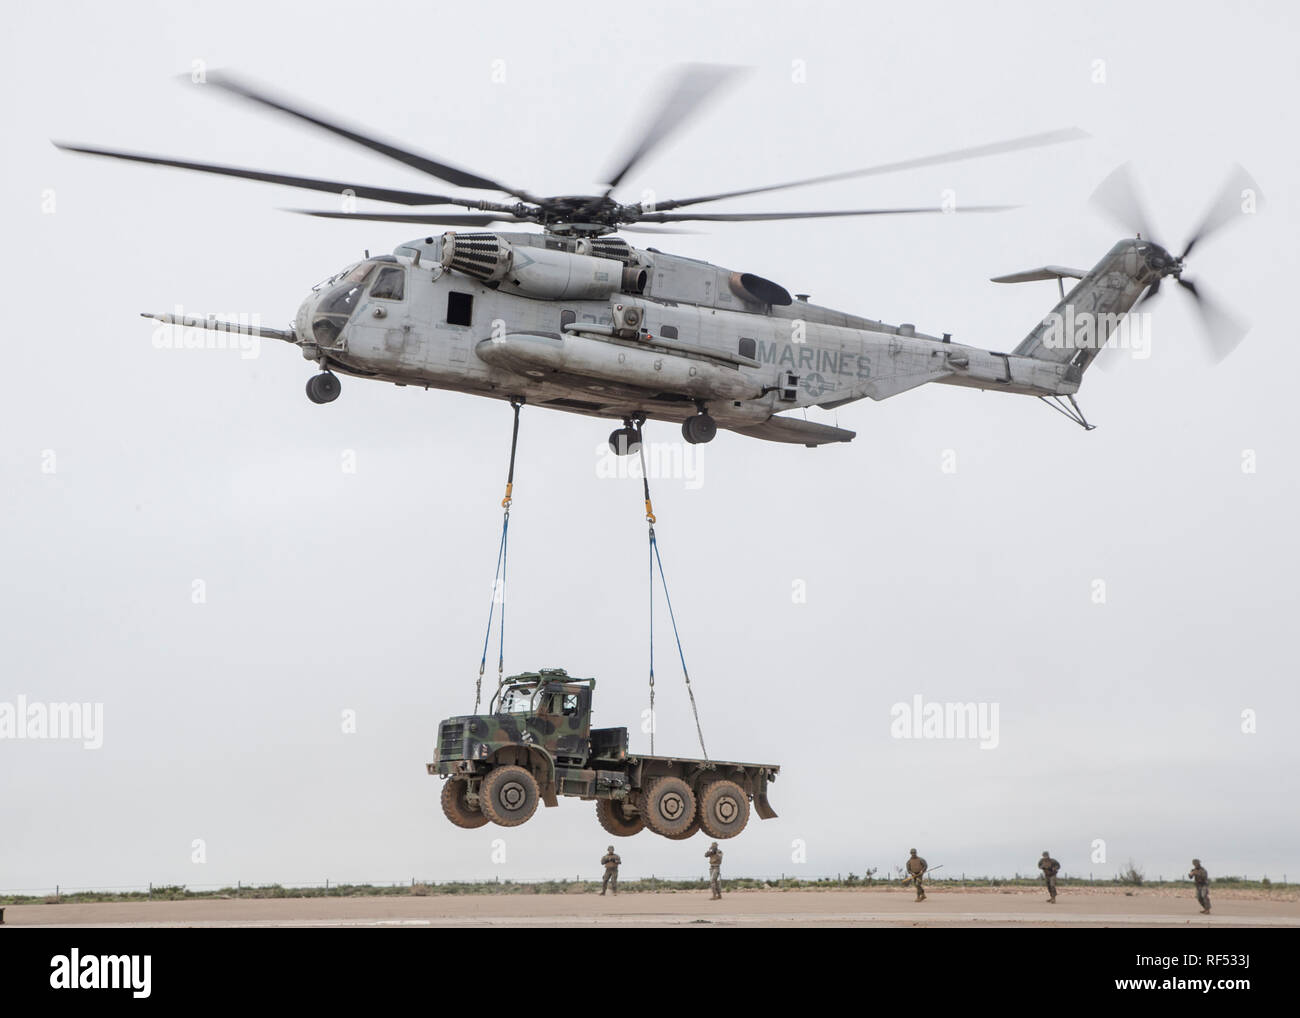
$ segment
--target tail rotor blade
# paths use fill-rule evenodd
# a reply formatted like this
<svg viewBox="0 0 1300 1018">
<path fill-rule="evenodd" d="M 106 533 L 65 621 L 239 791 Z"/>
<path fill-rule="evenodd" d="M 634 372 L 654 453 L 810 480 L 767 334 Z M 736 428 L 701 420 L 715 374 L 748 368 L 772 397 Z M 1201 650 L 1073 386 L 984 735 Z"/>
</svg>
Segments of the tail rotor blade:
<svg viewBox="0 0 1300 1018">
<path fill-rule="evenodd" d="M 1202 289 L 1192 282 L 1179 278 L 1178 283 L 1190 293 L 1196 302 L 1199 313 L 1200 323 L 1212 356 L 1217 364 L 1233 352 L 1250 330 L 1250 323 L 1238 317 L 1221 304 L 1208 297 Z"/>
<path fill-rule="evenodd" d="M 1198 242 L 1247 214 L 1248 209 L 1252 212 L 1258 209 L 1263 199 L 1255 181 L 1243 167 L 1235 165 L 1186 245 L 1181 257 L 1186 258 Z"/>
<path fill-rule="evenodd" d="M 1127 233 L 1137 233 L 1147 240 L 1153 239 L 1148 219 L 1137 189 L 1129 162 L 1125 163 L 1115 170 L 1100 184 L 1091 197 L 1090 202 L 1096 209 L 1109 217 L 1113 222 Z"/>
<path fill-rule="evenodd" d="M 1147 292 L 1135 303 L 1134 308 L 1143 304 L 1157 296 L 1159 292 L 1161 284 L 1161 279 L 1157 278 L 1151 285 Z"/>
</svg>

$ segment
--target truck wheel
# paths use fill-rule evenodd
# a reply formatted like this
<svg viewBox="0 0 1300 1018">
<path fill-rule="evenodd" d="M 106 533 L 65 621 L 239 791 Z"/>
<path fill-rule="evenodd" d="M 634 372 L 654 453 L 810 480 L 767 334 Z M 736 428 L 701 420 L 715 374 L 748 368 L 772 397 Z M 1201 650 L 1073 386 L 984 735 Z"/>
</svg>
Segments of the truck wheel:
<svg viewBox="0 0 1300 1018">
<path fill-rule="evenodd" d="M 656 779 L 650 786 L 646 794 L 643 810 L 647 825 L 656 833 L 670 838 L 685 833 L 696 818 L 696 799 L 689 785 L 679 777 L 667 776 Z"/>
<path fill-rule="evenodd" d="M 471 808 L 467 800 L 468 781 L 453 779 L 444 783 L 441 795 L 441 803 L 443 811 L 448 820 L 456 826 L 465 829 L 476 829 L 488 823 L 488 818 L 477 809 Z"/>
<path fill-rule="evenodd" d="M 667 836 L 669 840 L 682 841 L 689 839 L 697 833 L 700 829 L 700 825 L 698 815 L 682 834 Z"/>
<path fill-rule="evenodd" d="M 746 827 L 749 817 L 750 808 L 747 794 L 739 785 L 729 780 L 718 780 L 710 783 L 703 792 L 700 805 L 700 825 L 709 836 L 720 840 L 736 836 Z"/>
<path fill-rule="evenodd" d="M 515 764 L 494 768 L 483 780 L 480 795 L 481 810 L 488 819 L 501 826 L 511 827 L 523 824 L 534 814 L 538 804 L 539 792 L 536 781 L 529 771 Z"/>
<path fill-rule="evenodd" d="M 612 835 L 620 837 L 631 837 L 645 828 L 645 818 L 639 814 L 629 814 L 622 803 L 608 799 L 597 799 L 597 814 L 598 820 L 603 829 Z"/>
</svg>

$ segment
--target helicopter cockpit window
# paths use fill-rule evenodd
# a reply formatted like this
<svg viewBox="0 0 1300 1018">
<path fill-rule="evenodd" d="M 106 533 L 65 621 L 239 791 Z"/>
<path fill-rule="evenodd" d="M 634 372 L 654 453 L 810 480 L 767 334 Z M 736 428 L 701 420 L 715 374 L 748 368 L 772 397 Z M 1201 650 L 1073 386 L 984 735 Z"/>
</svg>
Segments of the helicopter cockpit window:
<svg viewBox="0 0 1300 1018">
<path fill-rule="evenodd" d="M 756 359 L 756 341 L 752 338 L 740 338 L 738 348 L 740 356 L 752 359 Z"/>
<path fill-rule="evenodd" d="M 371 289 L 371 298 L 399 301 L 404 299 L 404 289 L 405 271 L 399 267 L 387 267 L 382 269 Z"/>
<path fill-rule="evenodd" d="M 328 348 L 334 346 L 348 319 L 356 309 L 365 290 L 365 286 L 374 267 L 372 263 L 361 263 L 349 269 L 343 279 L 328 290 L 317 306 L 312 325 L 313 337 L 318 345 Z"/>
</svg>

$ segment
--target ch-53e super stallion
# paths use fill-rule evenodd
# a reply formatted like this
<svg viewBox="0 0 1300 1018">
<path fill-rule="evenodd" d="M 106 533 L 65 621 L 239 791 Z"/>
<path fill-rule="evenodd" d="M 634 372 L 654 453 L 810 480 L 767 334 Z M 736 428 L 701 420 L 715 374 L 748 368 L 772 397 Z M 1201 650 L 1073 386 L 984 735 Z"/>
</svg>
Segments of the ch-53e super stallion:
<svg viewBox="0 0 1300 1018">
<path fill-rule="evenodd" d="M 648 419 L 680 423 L 687 443 L 709 442 L 720 427 L 755 438 L 813 446 L 851 440 L 854 432 L 783 413 L 807 407 L 834 409 L 864 398 L 882 400 L 930 382 L 1038 397 L 1089 429 L 1074 399 L 1085 372 L 1132 307 L 1170 276 L 1197 299 L 1214 348 L 1222 357 L 1239 341 L 1245 330 L 1180 274 L 1194 243 L 1227 222 L 1242 187 L 1232 180 L 1178 257 L 1151 240 L 1123 172 L 1098 190 L 1099 203 L 1138 235 L 1118 242 L 1090 271 L 1050 266 L 996 278 L 1003 282 L 1056 279 L 1061 292 L 1057 306 L 1009 352 L 987 350 L 813 304 L 758 275 L 631 244 L 613 232 L 673 232 L 670 224 L 1001 210 L 998 206 L 715 213 L 681 209 L 729 198 L 982 157 L 1075 140 L 1084 132 L 1069 129 L 802 180 L 680 199 L 623 204 L 612 195 L 634 168 L 731 76 L 732 70 L 704 65 L 685 68 L 600 194 L 542 197 L 369 136 L 227 76 L 209 75 L 207 85 L 293 117 L 463 189 L 501 192 L 514 202 L 389 189 L 63 143 L 69 151 L 267 182 L 406 206 L 460 206 L 472 212 L 398 213 L 296 210 L 318 217 L 454 227 L 400 244 L 391 255 L 368 257 L 312 288 L 289 329 L 279 330 L 164 314 L 145 315 L 172 325 L 262 335 L 295 344 L 320 369 L 306 384 L 313 402 L 330 403 L 340 395 L 339 374 L 428 388 L 447 389 L 624 422 L 609 438 L 614 451 L 626 454 L 639 447 L 641 424 Z M 524 223 L 540 226 L 543 232 L 480 232 L 486 225 Z M 1061 280 L 1079 280 L 1067 294 Z"/>
</svg>

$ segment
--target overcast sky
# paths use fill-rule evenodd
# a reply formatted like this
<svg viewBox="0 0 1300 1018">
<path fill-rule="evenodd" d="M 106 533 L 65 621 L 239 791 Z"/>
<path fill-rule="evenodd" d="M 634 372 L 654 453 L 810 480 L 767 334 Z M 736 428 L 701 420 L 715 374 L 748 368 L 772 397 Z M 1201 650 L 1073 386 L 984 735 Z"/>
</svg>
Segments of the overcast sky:
<svg viewBox="0 0 1300 1018">
<path fill-rule="evenodd" d="M 735 224 L 651 244 L 773 279 L 821 303 L 1005 351 L 1056 301 L 1053 283 L 994 286 L 987 277 L 1051 263 L 1091 267 L 1122 234 L 1085 204 L 1107 172 L 1131 159 L 1163 242 L 1178 250 L 1233 162 L 1246 166 L 1267 198 L 1259 213 L 1197 249 L 1186 273 L 1255 324 L 1249 339 L 1217 368 L 1205 356 L 1187 294 L 1167 287 L 1152 321 L 1153 356 L 1089 371 L 1079 401 L 1098 429 L 1088 434 L 1032 399 L 936 386 L 809 416 L 858 431 L 854 443 L 812 450 L 720 434 L 689 478 L 657 482 L 658 533 L 711 755 L 782 764 L 770 798 L 779 815 L 726 845 L 729 874 L 831 874 L 900 864 L 911 846 L 951 874 L 1026 873 L 1048 848 L 1070 874 L 1111 874 L 1131 858 L 1152 875 L 1184 874 L 1195 854 L 1214 875 L 1299 875 L 1295 359 L 1297 13 L 1286 3 L 1165 8 L 917 5 L 475 5 L 27 4 L 6 13 L 3 188 L 6 317 L 0 447 L 3 647 L 0 699 L 103 704 L 103 748 L 58 741 L 0 741 L 0 888 L 593 876 L 607 841 L 590 804 L 565 799 L 518 830 L 452 828 L 438 810 L 439 780 L 425 774 L 440 718 L 470 710 L 495 559 L 511 412 L 498 402 L 345 378 L 338 402 L 316 407 L 302 392 L 312 368 L 293 348 L 267 340 L 255 359 L 234 351 L 156 349 L 142 310 L 257 314 L 283 328 L 312 284 L 370 251 L 391 251 L 420 228 L 310 220 L 278 209 L 333 206 L 330 196 L 60 153 L 52 138 L 413 189 L 445 190 L 414 171 L 183 80 L 195 65 L 236 70 L 383 135 L 545 195 L 596 188 L 674 64 L 695 59 L 746 65 L 753 71 L 629 178 L 620 196 L 699 194 L 798 178 L 1073 125 L 1093 138 L 1070 146 L 735 201 L 719 210 L 776 210 L 963 202 L 1024 204 L 1003 215 Z M 597 724 L 637 726 L 647 695 L 646 547 L 638 481 L 600 476 L 606 421 L 526 409 L 512 516 L 507 671 L 553 666 L 598 679 Z M 915 697 L 999 705 L 999 743 L 891 738 L 891 706 Z M 669 630 L 658 629 L 659 751 L 697 751 Z M 701 874 L 705 837 L 679 844 L 646 834 L 619 844 L 625 876 Z M 681 442 L 675 426 L 649 425 L 652 441 Z"/>
</svg>

